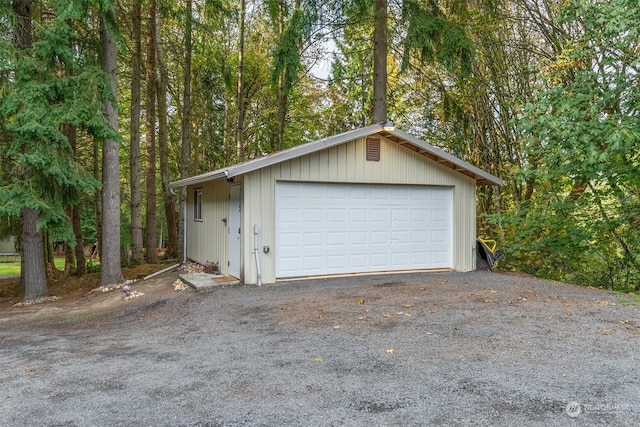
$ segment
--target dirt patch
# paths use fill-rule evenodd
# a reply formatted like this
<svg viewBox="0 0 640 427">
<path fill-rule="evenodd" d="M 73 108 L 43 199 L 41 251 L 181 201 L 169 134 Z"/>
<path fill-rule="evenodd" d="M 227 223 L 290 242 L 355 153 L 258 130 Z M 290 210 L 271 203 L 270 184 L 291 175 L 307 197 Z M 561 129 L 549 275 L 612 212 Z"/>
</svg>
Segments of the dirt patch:
<svg viewBox="0 0 640 427">
<path fill-rule="evenodd" d="M 171 277 L 178 278 L 177 271 L 171 272 L 159 279 L 142 280 L 144 277 L 168 267 L 166 264 L 143 264 L 137 266 L 123 269 L 123 276 L 128 280 L 135 280 L 130 286 L 134 292 L 145 294 L 140 299 L 125 301 L 126 296 L 122 290 L 116 290 L 109 292 L 100 292 L 95 290 L 100 286 L 100 273 L 88 274 L 81 277 L 72 276 L 52 282 L 49 286 L 49 294 L 60 298 L 59 300 L 22 307 L 16 307 L 15 304 L 21 301 L 22 293 L 19 283 L 19 278 L 0 281 L 0 323 L 12 319 L 24 322 L 57 323 L 89 322 L 93 319 L 100 319 L 112 316 L 116 312 L 125 308 L 130 308 L 168 295 L 176 291 L 166 283 Z"/>
</svg>

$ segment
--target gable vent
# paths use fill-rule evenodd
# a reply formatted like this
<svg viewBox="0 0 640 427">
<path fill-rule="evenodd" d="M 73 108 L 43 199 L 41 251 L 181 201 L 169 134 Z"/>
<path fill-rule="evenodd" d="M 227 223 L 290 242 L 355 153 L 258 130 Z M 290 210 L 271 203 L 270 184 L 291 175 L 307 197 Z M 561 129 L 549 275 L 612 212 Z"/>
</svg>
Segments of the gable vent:
<svg viewBox="0 0 640 427">
<path fill-rule="evenodd" d="M 380 138 L 366 138 L 366 161 L 380 161 Z"/>
</svg>

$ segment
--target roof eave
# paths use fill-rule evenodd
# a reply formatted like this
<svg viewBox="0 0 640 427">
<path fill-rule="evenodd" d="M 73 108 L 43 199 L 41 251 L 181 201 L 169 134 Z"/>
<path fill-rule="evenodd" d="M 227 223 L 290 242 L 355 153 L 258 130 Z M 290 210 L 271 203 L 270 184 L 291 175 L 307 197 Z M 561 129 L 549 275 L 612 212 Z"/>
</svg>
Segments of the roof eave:
<svg viewBox="0 0 640 427">
<path fill-rule="evenodd" d="M 409 149 L 446 166 L 475 180 L 477 186 L 492 185 L 503 186 L 503 181 L 499 178 L 472 165 L 399 129 L 385 129 L 382 124 L 375 124 L 369 126 L 322 139 L 306 144 L 297 146 L 243 163 L 170 183 L 168 188 L 175 188 L 202 183 L 208 181 L 224 178 L 231 178 L 279 163 L 339 145 L 349 141 L 377 134 L 381 135 Z"/>
<path fill-rule="evenodd" d="M 214 171 L 180 180 L 172 182 L 168 184 L 168 188 L 172 189 L 192 185 L 200 184 L 205 182 L 227 177 L 226 169 L 221 169 Z"/>
<path fill-rule="evenodd" d="M 478 186 L 489 185 L 494 185 L 503 186 L 503 180 L 452 155 L 437 147 L 431 145 L 399 129 L 386 130 L 381 133 L 385 137 L 435 161 L 453 169 L 458 172 L 475 179 Z M 413 147 L 407 147 L 407 144 Z"/>
</svg>

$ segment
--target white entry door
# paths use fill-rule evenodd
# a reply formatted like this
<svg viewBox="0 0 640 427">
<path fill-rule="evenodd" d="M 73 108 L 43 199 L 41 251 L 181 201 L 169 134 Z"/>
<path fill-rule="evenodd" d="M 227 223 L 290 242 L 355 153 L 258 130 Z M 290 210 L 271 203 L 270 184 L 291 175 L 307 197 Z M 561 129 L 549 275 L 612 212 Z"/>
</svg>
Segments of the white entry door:
<svg viewBox="0 0 640 427">
<path fill-rule="evenodd" d="M 452 267 L 452 188 L 410 185 L 352 184 L 293 182 L 278 182 L 276 186 L 276 277 L 282 278 L 289 277 L 346 273 Z"/>
<path fill-rule="evenodd" d="M 232 185 L 230 189 L 229 218 L 228 226 L 229 228 L 229 275 L 240 278 L 241 243 L 241 210 L 240 185 Z"/>
</svg>

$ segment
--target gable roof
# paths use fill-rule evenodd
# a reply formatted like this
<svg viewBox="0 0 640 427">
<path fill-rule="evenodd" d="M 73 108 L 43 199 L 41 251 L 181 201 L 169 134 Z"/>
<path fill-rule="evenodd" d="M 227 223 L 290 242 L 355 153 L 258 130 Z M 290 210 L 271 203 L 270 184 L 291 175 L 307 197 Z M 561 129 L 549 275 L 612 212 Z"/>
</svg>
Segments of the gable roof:
<svg viewBox="0 0 640 427">
<path fill-rule="evenodd" d="M 173 188 L 202 183 L 208 181 L 223 178 L 231 178 L 285 161 L 343 144 L 353 140 L 378 134 L 406 148 L 468 176 L 476 180 L 477 185 L 502 185 L 503 181 L 499 178 L 415 137 L 396 128 L 391 129 L 379 124 L 374 124 L 369 126 L 346 132 L 274 153 L 242 163 L 169 183 L 169 188 Z"/>
</svg>

